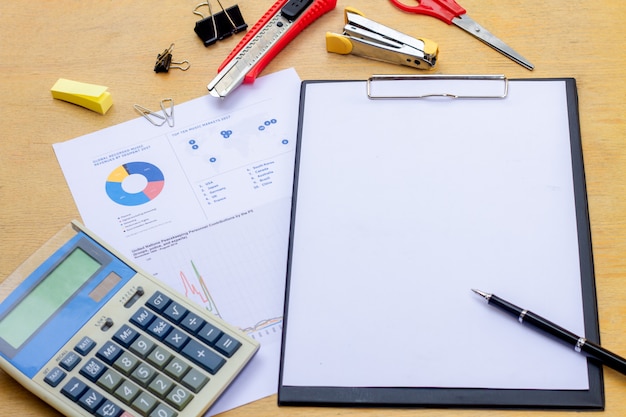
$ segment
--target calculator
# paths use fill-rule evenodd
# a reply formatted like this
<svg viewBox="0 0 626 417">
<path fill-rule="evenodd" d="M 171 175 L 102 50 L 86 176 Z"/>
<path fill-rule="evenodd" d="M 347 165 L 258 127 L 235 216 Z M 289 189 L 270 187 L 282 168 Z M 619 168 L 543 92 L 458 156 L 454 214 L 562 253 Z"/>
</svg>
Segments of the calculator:
<svg viewBox="0 0 626 417">
<path fill-rule="evenodd" d="M 115 251 L 77 221 L 73 221 L 37 251 L 0 285 L 0 367 L 31 391 L 66 416 L 129 417 L 187 417 L 202 415 L 231 383 L 259 349 L 259 343 L 244 333 L 168 288 Z"/>
</svg>

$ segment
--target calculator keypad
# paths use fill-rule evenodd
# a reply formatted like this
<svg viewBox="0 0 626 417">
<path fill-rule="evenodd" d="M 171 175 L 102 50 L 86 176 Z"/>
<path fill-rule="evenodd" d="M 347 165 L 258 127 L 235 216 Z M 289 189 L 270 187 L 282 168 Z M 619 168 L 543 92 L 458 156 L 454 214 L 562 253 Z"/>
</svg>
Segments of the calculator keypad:
<svg viewBox="0 0 626 417">
<path fill-rule="evenodd" d="M 92 415 L 103 417 L 126 417 L 138 415 L 148 417 L 176 417 L 210 381 L 212 375 L 216 375 L 242 345 L 237 338 L 223 331 L 157 290 L 143 305 L 137 306 L 127 323 L 115 327 L 109 341 L 97 343 L 86 335 L 75 345 L 73 351 L 67 352 L 55 367 L 46 374 L 44 381 Z M 76 368 L 79 376 L 64 377 Z"/>
</svg>

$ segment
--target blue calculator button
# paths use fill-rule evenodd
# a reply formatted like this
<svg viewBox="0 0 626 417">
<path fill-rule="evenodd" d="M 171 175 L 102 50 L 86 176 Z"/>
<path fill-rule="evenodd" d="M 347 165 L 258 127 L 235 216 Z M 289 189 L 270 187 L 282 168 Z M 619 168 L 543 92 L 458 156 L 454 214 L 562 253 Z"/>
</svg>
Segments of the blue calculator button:
<svg viewBox="0 0 626 417">
<path fill-rule="evenodd" d="M 146 303 L 148 307 L 160 313 L 163 312 L 170 302 L 170 298 L 161 293 L 162 292 L 157 291 Z"/>
<path fill-rule="evenodd" d="M 164 310 L 163 315 L 171 320 L 176 323 L 180 323 L 183 318 L 188 310 L 181 305 L 175 302 L 173 302 Z"/>
<path fill-rule="evenodd" d="M 49 385 L 53 387 L 55 387 L 65 378 L 66 374 L 64 371 L 57 367 L 55 367 L 45 376 L 44 381 Z"/>
<path fill-rule="evenodd" d="M 107 367 L 103 363 L 98 360 L 94 358 L 90 358 L 86 364 L 79 370 L 80 374 L 84 376 L 93 382 L 94 382 L 106 371 Z"/>
<path fill-rule="evenodd" d="M 159 340 L 163 340 L 167 335 L 172 327 L 173 326 L 163 319 L 156 319 L 147 329 L 147 331 Z"/>
<path fill-rule="evenodd" d="M 87 385 L 79 380 L 78 378 L 72 377 L 68 383 L 64 385 L 61 391 L 62 395 L 63 394 L 75 402 L 78 400 L 87 389 Z"/>
<path fill-rule="evenodd" d="M 78 404 L 86 410 L 93 414 L 96 412 L 96 411 L 104 401 L 105 399 L 102 394 L 99 393 L 92 389 L 88 389 L 86 393 L 84 393 L 78 401 Z"/>
<path fill-rule="evenodd" d="M 133 342 L 139 335 L 138 332 L 127 325 L 124 325 L 113 335 L 113 339 L 125 347 L 129 347 Z"/>
<path fill-rule="evenodd" d="M 195 314 L 191 312 L 189 312 L 180 323 L 181 327 L 194 334 L 196 334 L 201 327 L 205 324 L 204 320 Z"/>
<path fill-rule="evenodd" d="M 212 374 L 214 374 L 223 366 L 226 361 L 221 357 L 206 346 L 192 339 L 182 350 L 183 355 Z"/>
<path fill-rule="evenodd" d="M 118 417 L 125 411 L 115 404 L 108 400 L 105 401 L 98 409 L 95 414 L 98 417 Z"/>
<path fill-rule="evenodd" d="M 70 351 L 63 358 L 59 363 L 62 368 L 68 371 L 70 371 L 79 363 L 81 359 L 80 357 L 76 352 Z"/>
<path fill-rule="evenodd" d="M 96 355 L 98 357 L 110 365 L 123 353 L 123 350 L 116 344 L 110 341 L 108 341 L 99 349 Z"/>
<path fill-rule="evenodd" d="M 177 351 L 180 351 L 187 342 L 189 338 L 185 333 L 177 329 L 173 329 L 164 340 L 165 343 Z"/>
<path fill-rule="evenodd" d="M 130 321 L 140 327 L 140 328 L 144 329 L 155 319 L 155 314 L 146 309 L 147 308 L 141 307 L 130 319 Z"/>
<path fill-rule="evenodd" d="M 208 323 L 206 323 L 198 333 L 198 337 L 208 344 L 212 346 L 214 345 L 222 334 L 220 330 L 214 326 Z"/>
<path fill-rule="evenodd" d="M 95 346 L 96 342 L 90 338 L 86 336 L 74 347 L 75 351 L 84 356 L 90 352 Z"/>
<path fill-rule="evenodd" d="M 217 342 L 214 348 L 226 356 L 230 358 L 237 350 L 241 346 L 241 342 L 240 342 L 227 334 L 223 334 Z"/>
</svg>

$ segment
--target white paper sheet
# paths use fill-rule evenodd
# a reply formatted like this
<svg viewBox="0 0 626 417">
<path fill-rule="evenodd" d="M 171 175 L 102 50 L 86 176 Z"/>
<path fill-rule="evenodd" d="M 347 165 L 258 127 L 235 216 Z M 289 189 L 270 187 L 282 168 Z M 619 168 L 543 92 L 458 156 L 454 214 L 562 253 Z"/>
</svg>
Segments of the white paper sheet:
<svg viewBox="0 0 626 417">
<path fill-rule="evenodd" d="M 542 389 L 588 389 L 587 359 L 488 306 L 471 289 L 491 292 L 542 315 L 579 334 L 584 334 L 581 284 L 565 82 L 523 82 L 510 84 L 506 100 L 367 100 L 364 82 L 314 83 L 307 85 L 299 171 L 282 385 L 309 387 L 432 387 Z"/>
<path fill-rule="evenodd" d="M 153 275 L 227 321 L 239 327 L 261 342 L 261 349 L 234 384 L 209 411 L 214 414 L 276 392 L 282 323 L 285 273 L 300 81 L 295 71 L 291 69 L 260 78 L 252 85 L 242 86 L 224 101 L 207 96 L 176 106 L 174 110 L 175 127 L 155 127 L 140 118 L 62 143 L 55 144 L 54 149 L 81 215 L 86 226 Z"/>
</svg>

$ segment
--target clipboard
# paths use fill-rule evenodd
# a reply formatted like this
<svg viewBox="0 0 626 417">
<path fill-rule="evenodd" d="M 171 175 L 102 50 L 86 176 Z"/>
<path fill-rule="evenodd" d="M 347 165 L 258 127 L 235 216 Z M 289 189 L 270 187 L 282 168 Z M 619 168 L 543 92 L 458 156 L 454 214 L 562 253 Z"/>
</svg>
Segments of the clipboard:
<svg viewBox="0 0 626 417">
<path fill-rule="evenodd" d="M 478 287 L 526 307 L 598 342 L 599 334 L 592 251 L 580 133 L 576 82 L 573 78 L 508 80 L 504 77 L 441 77 L 427 80 L 394 77 L 364 81 L 306 81 L 302 83 L 290 238 L 278 401 L 280 405 L 537 408 L 546 409 L 602 409 L 604 405 L 602 367 L 566 347 L 490 309 L 470 291 Z M 431 91 L 413 93 L 426 84 Z"/>
</svg>

